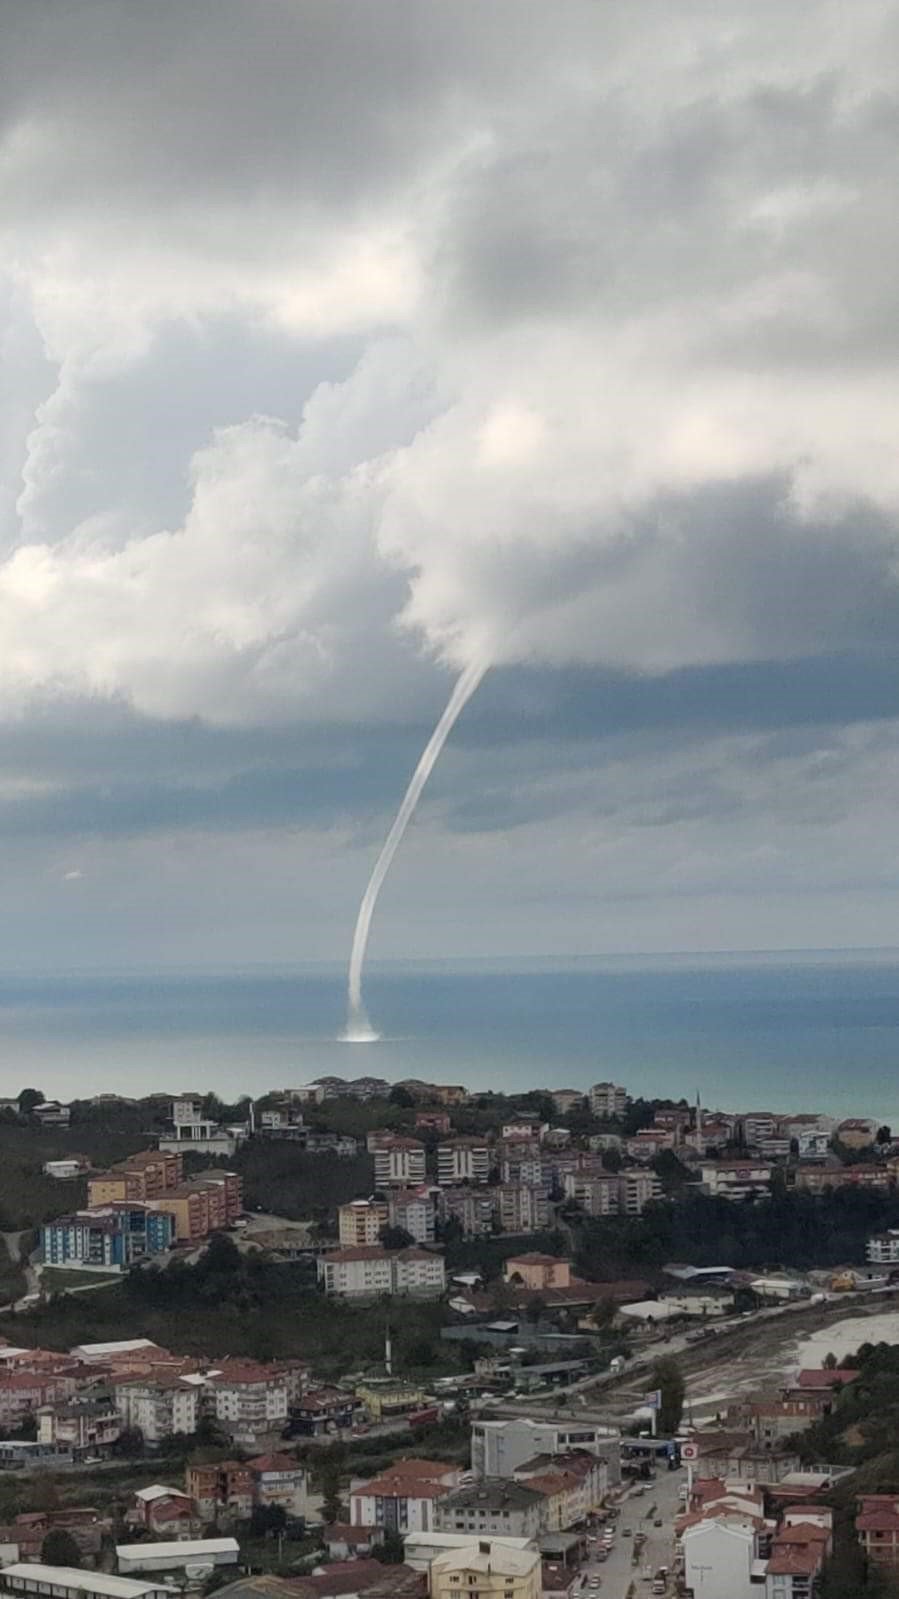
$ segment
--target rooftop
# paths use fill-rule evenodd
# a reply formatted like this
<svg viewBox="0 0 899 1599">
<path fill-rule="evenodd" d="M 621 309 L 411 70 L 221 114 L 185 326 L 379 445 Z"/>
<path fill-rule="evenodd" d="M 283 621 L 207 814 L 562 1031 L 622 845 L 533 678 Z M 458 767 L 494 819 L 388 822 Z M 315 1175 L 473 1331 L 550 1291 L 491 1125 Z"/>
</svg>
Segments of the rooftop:
<svg viewBox="0 0 899 1599">
<path fill-rule="evenodd" d="M 26 1580 L 30 1585 L 45 1584 L 47 1593 L 58 1587 L 80 1590 L 114 1599 L 140 1599 L 166 1591 L 161 1583 L 144 1582 L 99 1572 L 44 1564 L 36 1562 L 17 1562 L 3 1567 L 3 1580 Z"/>
</svg>

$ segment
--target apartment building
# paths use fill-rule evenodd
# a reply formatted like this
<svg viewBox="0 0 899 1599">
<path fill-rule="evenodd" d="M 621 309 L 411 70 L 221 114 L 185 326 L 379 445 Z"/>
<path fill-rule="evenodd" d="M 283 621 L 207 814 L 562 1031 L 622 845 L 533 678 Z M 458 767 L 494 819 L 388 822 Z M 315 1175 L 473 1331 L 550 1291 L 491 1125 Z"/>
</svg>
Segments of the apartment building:
<svg viewBox="0 0 899 1599">
<path fill-rule="evenodd" d="M 619 1210 L 620 1186 L 617 1175 L 612 1173 L 596 1174 L 574 1171 L 563 1175 L 562 1184 L 565 1196 L 579 1204 L 586 1214 L 593 1216 L 617 1214 Z"/>
<path fill-rule="evenodd" d="M 619 1210 L 624 1215 L 640 1215 L 648 1203 L 661 1197 L 663 1191 L 661 1182 L 652 1170 L 626 1168 L 618 1173 L 619 1197 Z"/>
<path fill-rule="evenodd" d="M 480 1599 L 542 1599 L 542 1569 L 539 1551 L 531 1548 L 515 1548 L 502 1541 L 479 1538 L 467 1546 L 438 1554 L 431 1563 L 429 1578 L 431 1599 L 456 1599 L 476 1593 Z"/>
<path fill-rule="evenodd" d="M 878 1566 L 894 1572 L 899 1570 L 899 1494 L 868 1494 L 858 1498 L 855 1525 L 859 1541 L 867 1557 Z"/>
<path fill-rule="evenodd" d="M 630 1103 L 630 1097 L 624 1087 L 608 1082 L 594 1084 L 589 1091 L 590 1108 L 593 1115 L 601 1119 L 621 1118 L 625 1113 Z"/>
<path fill-rule="evenodd" d="M 90 1176 L 88 1180 L 88 1202 L 91 1207 L 117 1201 L 151 1201 L 161 1197 L 183 1181 L 183 1156 L 179 1153 L 150 1150 L 137 1152 L 105 1171 Z"/>
<path fill-rule="evenodd" d="M 553 1180 L 553 1160 L 543 1152 L 539 1143 L 525 1139 L 505 1141 L 497 1145 L 497 1162 L 502 1183 L 549 1188 Z"/>
<path fill-rule="evenodd" d="M 433 1244 L 436 1236 L 437 1209 L 433 1192 L 425 1185 L 415 1189 L 395 1189 L 389 1191 L 387 1201 L 389 1225 L 404 1229 L 418 1245 Z"/>
<path fill-rule="evenodd" d="M 757 1112 L 753 1113 L 745 1113 L 740 1119 L 739 1125 L 742 1130 L 743 1143 L 749 1148 L 758 1148 L 762 1140 L 776 1136 L 779 1132 L 780 1118 L 772 1113 L 768 1112 Z"/>
<path fill-rule="evenodd" d="M 0 1376 L 0 1424 L 5 1438 L 29 1416 L 46 1404 L 63 1401 L 67 1397 L 68 1385 L 64 1377 L 25 1371 L 11 1371 Z"/>
<path fill-rule="evenodd" d="M 509 1233 L 522 1233 L 538 1231 L 549 1227 L 552 1217 L 552 1209 L 546 1188 L 522 1184 L 503 1184 L 495 1190 L 496 1201 L 501 1231 Z"/>
<path fill-rule="evenodd" d="M 204 1375 L 204 1406 L 237 1443 L 255 1443 L 259 1437 L 274 1431 L 280 1432 L 287 1420 L 289 1411 L 288 1381 L 284 1373 L 277 1367 L 250 1362 L 224 1361 Z"/>
<path fill-rule="evenodd" d="M 439 1297 L 446 1287 L 443 1257 L 414 1247 L 398 1251 L 389 1251 L 372 1246 L 363 1248 L 338 1250 L 321 1257 L 318 1262 L 318 1279 L 327 1294 L 344 1297 L 373 1298 L 384 1294 L 423 1297 Z"/>
<path fill-rule="evenodd" d="M 104 1205 L 58 1217 L 42 1226 L 40 1231 L 42 1259 L 45 1265 L 69 1269 L 120 1273 L 138 1261 L 164 1252 L 171 1247 L 174 1237 L 172 1215 L 141 1203 L 112 1202 Z"/>
<path fill-rule="evenodd" d="M 373 1526 L 402 1533 L 436 1531 L 436 1507 L 446 1494 L 452 1490 L 460 1480 L 460 1468 L 447 1463 L 415 1458 L 397 1461 L 374 1479 L 353 1481 L 350 1491 L 351 1523 L 360 1526 Z"/>
<path fill-rule="evenodd" d="M 242 1207 L 242 1181 L 237 1174 L 216 1170 L 183 1183 L 168 1192 L 156 1204 L 174 1218 L 176 1240 L 180 1242 L 198 1242 L 207 1237 L 211 1232 L 225 1228 L 239 1214 Z"/>
<path fill-rule="evenodd" d="M 488 1191 L 463 1187 L 455 1189 L 443 1189 L 441 1198 L 444 1218 L 456 1220 L 466 1237 L 490 1235 L 494 1230 L 495 1206 L 493 1195 Z"/>
<path fill-rule="evenodd" d="M 106 1455 L 122 1432 L 121 1420 L 112 1401 L 86 1398 L 78 1400 L 39 1406 L 36 1412 L 38 1442 L 56 1446 L 71 1453 L 76 1460 L 88 1453 Z"/>
<path fill-rule="evenodd" d="M 251 1458 L 247 1463 L 253 1477 L 255 1503 L 267 1506 L 279 1506 L 291 1517 L 305 1517 L 309 1514 L 310 1508 L 307 1473 L 294 1456 L 282 1454 L 268 1454 Z"/>
<path fill-rule="evenodd" d="M 479 1538 L 492 1534 L 523 1538 L 536 1538 L 547 1529 L 545 1495 L 528 1485 L 506 1478 L 485 1478 L 445 1494 L 435 1506 L 435 1530 L 440 1532 L 467 1533 Z"/>
<path fill-rule="evenodd" d="M 356 1199 L 338 1208 L 339 1239 L 342 1248 L 352 1248 L 374 1246 L 379 1243 L 381 1230 L 388 1224 L 389 1215 L 387 1202 L 372 1197 Z"/>
<path fill-rule="evenodd" d="M 191 1434 L 196 1432 L 200 1417 L 200 1384 L 185 1382 L 179 1376 L 159 1374 L 138 1376 L 128 1375 L 111 1378 L 115 1405 L 122 1420 L 123 1429 L 139 1429 L 148 1443 L 156 1443 L 176 1434 Z"/>
<path fill-rule="evenodd" d="M 620 1432 L 615 1428 L 557 1415 L 538 1420 L 523 1418 L 473 1422 L 471 1430 L 471 1468 L 477 1477 L 511 1477 L 536 1456 L 557 1456 L 584 1451 L 598 1458 L 603 1493 L 620 1482 Z"/>
<path fill-rule="evenodd" d="M 256 1491 L 255 1479 L 249 1463 L 227 1460 L 206 1464 L 189 1464 L 185 1470 L 185 1485 L 188 1496 L 192 1500 L 204 1522 L 215 1521 L 223 1512 L 237 1520 L 247 1519 L 252 1513 Z"/>
<path fill-rule="evenodd" d="M 605 1464 L 597 1457 L 582 1449 L 559 1455 L 541 1454 L 517 1468 L 514 1473 L 515 1480 L 522 1482 L 542 1493 L 546 1501 L 545 1522 L 547 1531 L 565 1530 L 581 1523 L 601 1505 L 607 1482 Z"/>
<path fill-rule="evenodd" d="M 320 1388 L 305 1392 L 293 1406 L 293 1419 L 299 1433 L 309 1436 L 320 1436 L 341 1431 L 351 1427 L 356 1417 L 358 1402 L 355 1396 L 342 1389 L 332 1388 Z"/>
<path fill-rule="evenodd" d="M 769 1163 L 752 1160 L 728 1161 L 702 1162 L 700 1170 L 702 1188 L 709 1194 L 715 1196 L 719 1195 L 737 1201 L 769 1191 L 774 1168 Z"/>
<path fill-rule="evenodd" d="M 437 1182 L 442 1187 L 464 1184 L 487 1184 L 490 1172 L 490 1153 L 486 1141 L 473 1138 L 456 1138 L 439 1143 L 437 1151 Z"/>
<path fill-rule="evenodd" d="M 408 1188 L 421 1185 L 426 1179 L 426 1147 L 418 1140 L 400 1137 L 392 1137 L 380 1143 L 374 1151 L 375 1188 L 381 1190 L 396 1187 Z"/>
</svg>

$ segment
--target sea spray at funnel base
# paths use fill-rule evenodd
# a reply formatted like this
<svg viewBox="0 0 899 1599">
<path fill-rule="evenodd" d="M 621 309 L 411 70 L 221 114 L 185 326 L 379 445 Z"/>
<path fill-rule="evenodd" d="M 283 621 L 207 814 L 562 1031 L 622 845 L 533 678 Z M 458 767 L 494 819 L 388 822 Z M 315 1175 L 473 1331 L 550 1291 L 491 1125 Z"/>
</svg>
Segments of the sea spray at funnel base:
<svg viewBox="0 0 899 1599">
<path fill-rule="evenodd" d="M 362 974 L 372 919 L 380 891 L 428 779 L 452 729 L 462 711 L 481 681 L 487 669 L 487 662 L 472 662 L 460 675 L 447 704 L 420 758 L 375 865 L 361 902 L 356 922 L 349 967 L 347 1028 L 344 1037 L 347 1042 L 374 1042 L 378 1036 L 371 1026 L 362 1001 Z"/>
</svg>

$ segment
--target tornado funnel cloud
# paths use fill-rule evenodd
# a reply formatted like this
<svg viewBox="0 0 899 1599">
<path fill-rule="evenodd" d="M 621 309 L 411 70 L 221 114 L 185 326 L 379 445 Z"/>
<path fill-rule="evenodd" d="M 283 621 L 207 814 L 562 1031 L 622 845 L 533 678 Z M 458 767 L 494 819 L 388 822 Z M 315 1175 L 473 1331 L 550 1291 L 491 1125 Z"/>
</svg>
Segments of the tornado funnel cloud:
<svg viewBox="0 0 899 1599">
<path fill-rule="evenodd" d="M 344 1036 L 347 1042 L 371 1042 L 378 1039 L 366 1013 L 362 996 L 362 976 L 372 920 L 380 892 L 429 777 L 460 714 L 480 683 L 487 669 L 487 662 L 473 662 L 461 673 L 445 708 L 419 760 L 389 832 L 381 849 L 359 907 L 354 934 L 349 967 L 347 1028 Z"/>
</svg>

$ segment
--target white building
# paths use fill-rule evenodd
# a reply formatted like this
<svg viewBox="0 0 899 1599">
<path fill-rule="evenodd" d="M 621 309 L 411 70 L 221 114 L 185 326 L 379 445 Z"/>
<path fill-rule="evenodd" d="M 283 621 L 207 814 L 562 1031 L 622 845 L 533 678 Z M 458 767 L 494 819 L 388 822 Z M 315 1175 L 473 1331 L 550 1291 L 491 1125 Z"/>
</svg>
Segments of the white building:
<svg viewBox="0 0 899 1599">
<path fill-rule="evenodd" d="M 334 1251 L 318 1259 L 318 1278 L 326 1293 L 343 1297 L 371 1298 L 383 1295 L 410 1295 L 420 1297 L 439 1297 L 445 1289 L 445 1270 L 442 1256 L 416 1248 L 397 1251 L 388 1251 L 374 1247 Z"/>
<path fill-rule="evenodd" d="M 376 1526 L 401 1532 L 426 1532 L 435 1530 L 435 1507 L 438 1501 L 454 1488 L 461 1476 L 460 1468 L 449 1463 L 414 1459 L 398 1460 L 373 1479 L 352 1481 L 350 1491 L 350 1518 L 353 1526 Z"/>
<path fill-rule="evenodd" d="M 869 1263 L 881 1265 L 890 1265 L 899 1264 L 899 1229 L 894 1228 L 882 1233 L 874 1235 L 867 1240 L 866 1256 Z"/>
<path fill-rule="evenodd" d="M 172 1101 L 171 1114 L 172 1130 L 157 1141 L 160 1151 L 179 1153 L 199 1153 L 232 1157 L 243 1134 L 243 1129 L 228 1129 L 202 1116 L 202 1101 L 190 1097 L 182 1097 Z"/>
<path fill-rule="evenodd" d="M 538 1455 L 560 1455 L 577 1449 L 596 1455 L 606 1466 L 608 1487 L 620 1482 L 620 1434 L 617 1428 L 589 1423 L 575 1417 L 567 1418 L 553 1416 L 538 1420 L 517 1417 L 503 1420 L 475 1421 L 471 1429 L 471 1469 L 478 1478 L 511 1477 L 518 1468 Z"/>
<path fill-rule="evenodd" d="M 180 1540 L 172 1542 L 143 1542 L 116 1545 L 116 1559 L 119 1572 L 124 1576 L 137 1571 L 155 1572 L 184 1570 L 187 1565 L 218 1567 L 237 1566 L 240 1552 L 237 1540 L 232 1537 Z"/>
<path fill-rule="evenodd" d="M 459 1138 L 441 1142 L 437 1149 L 437 1180 L 440 1187 L 455 1186 L 463 1183 L 484 1184 L 488 1181 L 490 1169 L 490 1154 L 486 1142 L 476 1139 Z"/>
<path fill-rule="evenodd" d="M 205 1375 L 204 1389 L 207 1406 L 211 1406 L 216 1419 L 235 1441 L 253 1444 L 260 1436 L 283 1429 L 289 1414 L 289 1387 L 287 1374 L 260 1364 L 228 1362 L 219 1370 L 213 1370 Z"/>
<path fill-rule="evenodd" d="M 700 1167 L 701 1185 L 707 1193 L 714 1196 L 720 1195 L 729 1199 L 737 1200 L 768 1192 L 774 1170 L 769 1163 L 748 1159 L 740 1161 L 703 1162 Z"/>
<path fill-rule="evenodd" d="M 681 1539 L 684 1562 L 684 1586 L 699 1598 L 707 1594 L 712 1599 L 758 1599 L 766 1578 L 767 1562 L 759 1557 L 757 1532 L 753 1525 L 753 1518 L 748 1516 L 731 1519 L 705 1519 L 685 1529 Z"/>
<path fill-rule="evenodd" d="M 162 1375 L 112 1379 L 115 1405 L 125 1429 L 141 1431 L 147 1443 L 156 1443 L 177 1434 L 191 1434 L 196 1432 L 200 1417 L 200 1384 L 193 1384 L 175 1376 Z"/>
<path fill-rule="evenodd" d="M 619 1118 L 624 1115 L 630 1102 L 630 1097 L 624 1087 L 608 1082 L 594 1084 L 589 1091 L 590 1108 L 594 1116 L 604 1119 Z"/>
<path fill-rule="evenodd" d="M 418 1186 L 426 1180 L 426 1154 L 424 1145 L 418 1140 L 397 1137 L 393 1137 L 378 1146 L 374 1152 L 375 1187 L 380 1190 L 395 1186 L 406 1188 Z"/>
<path fill-rule="evenodd" d="M 387 1198 L 389 1224 L 404 1229 L 419 1245 L 433 1243 L 436 1235 L 436 1204 L 430 1189 L 424 1185 L 418 1188 L 409 1190 L 391 1190 Z"/>
<path fill-rule="evenodd" d="M 21 1596 L 25 1599 L 47 1599 L 48 1594 L 57 1599 L 171 1599 L 171 1589 L 162 1583 L 140 1581 L 97 1571 L 47 1565 L 36 1562 L 22 1562 L 4 1566 L 0 1578 L 4 1592 Z"/>
</svg>

